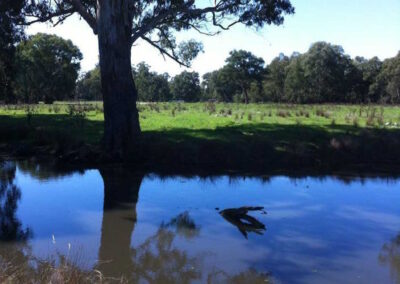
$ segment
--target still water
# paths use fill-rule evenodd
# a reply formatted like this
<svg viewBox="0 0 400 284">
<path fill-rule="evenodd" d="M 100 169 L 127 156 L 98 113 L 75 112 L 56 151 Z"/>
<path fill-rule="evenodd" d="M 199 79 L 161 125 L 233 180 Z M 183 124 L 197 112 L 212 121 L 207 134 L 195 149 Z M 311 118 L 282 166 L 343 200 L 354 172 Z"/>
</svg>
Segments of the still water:
<svg viewBox="0 0 400 284">
<path fill-rule="evenodd" d="M 400 180 L 391 178 L 374 178 L 302 177 L 272 176 L 259 178 L 251 177 L 161 177 L 154 175 L 141 175 L 132 171 L 114 168 L 76 172 L 58 172 L 52 169 L 26 162 L 2 162 L 0 170 L 0 258 L 6 259 L 15 253 L 32 255 L 40 260 L 55 256 L 69 258 L 77 262 L 82 269 L 97 269 L 108 277 L 123 277 L 134 283 L 295 283 L 400 283 Z"/>
</svg>

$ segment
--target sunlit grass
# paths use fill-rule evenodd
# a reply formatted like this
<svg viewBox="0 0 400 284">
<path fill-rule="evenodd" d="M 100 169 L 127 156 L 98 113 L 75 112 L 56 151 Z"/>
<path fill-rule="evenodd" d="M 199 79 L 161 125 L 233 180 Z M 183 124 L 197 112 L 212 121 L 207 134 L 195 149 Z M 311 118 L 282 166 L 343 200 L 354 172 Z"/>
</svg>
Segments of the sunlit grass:
<svg viewBox="0 0 400 284">
<path fill-rule="evenodd" d="M 351 129 L 355 131 L 365 128 L 382 129 L 396 129 L 400 127 L 400 108 L 396 106 L 364 105 L 300 105 L 278 104 L 251 104 L 247 105 L 230 103 L 174 103 L 138 103 L 139 114 L 142 131 L 150 133 L 176 130 L 187 131 L 187 135 L 194 137 L 212 139 L 219 136 L 219 132 L 223 129 L 236 129 L 245 128 L 248 133 L 259 133 L 263 130 L 279 126 L 318 127 L 332 133 L 346 129 Z M 6 105 L 0 106 L 0 120 L 3 128 L 13 128 L 22 124 L 29 128 L 33 128 L 41 130 L 53 130 L 57 132 L 67 132 L 79 139 L 91 143 L 97 143 L 101 139 L 103 132 L 102 123 L 104 119 L 102 102 L 69 103 L 63 102 L 57 102 L 52 105 Z"/>
</svg>

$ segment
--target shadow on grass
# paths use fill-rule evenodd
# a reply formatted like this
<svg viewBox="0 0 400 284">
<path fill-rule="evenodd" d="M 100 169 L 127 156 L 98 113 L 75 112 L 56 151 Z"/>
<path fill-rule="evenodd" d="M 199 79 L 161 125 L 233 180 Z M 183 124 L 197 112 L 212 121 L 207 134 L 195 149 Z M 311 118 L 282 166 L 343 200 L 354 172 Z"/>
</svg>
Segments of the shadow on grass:
<svg viewBox="0 0 400 284">
<path fill-rule="evenodd" d="M 342 125 L 328 126 L 291 125 L 261 123 L 252 123 L 243 125 L 234 125 L 212 129 L 202 129 L 198 130 L 179 128 L 156 131 L 145 131 L 140 141 L 131 154 L 125 160 L 138 168 L 147 171 L 169 171 L 173 172 L 198 171 L 229 172 L 233 171 L 248 172 L 294 171 L 311 170 L 325 171 L 400 172 L 400 129 L 369 129 Z M 103 131 L 103 121 L 83 120 L 65 115 L 34 115 L 29 122 L 26 117 L 0 116 L 0 142 L 4 152 L 13 152 L 20 156 L 33 156 L 44 153 L 59 157 L 64 161 L 98 166 L 104 163 L 99 154 L 99 144 Z"/>
</svg>

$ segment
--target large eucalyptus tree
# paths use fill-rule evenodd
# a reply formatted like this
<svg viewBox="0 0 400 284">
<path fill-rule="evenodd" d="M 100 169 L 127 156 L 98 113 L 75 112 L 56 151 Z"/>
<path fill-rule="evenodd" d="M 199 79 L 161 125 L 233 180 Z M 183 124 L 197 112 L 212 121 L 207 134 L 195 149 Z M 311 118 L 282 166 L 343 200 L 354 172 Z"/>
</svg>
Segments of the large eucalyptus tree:
<svg viewBox="0 0 400 284">
<path fill-rule="evenodd" d="M 193 40 L 178 44 L 174 36 L 175 32 L 192 29 L 206 35 L 214 35 L 237 24 L 243 24 L 250 27 L 260 28 L 267 24 L 283 24 L 283 14 L 291 14 L 295 11 L 289 0 L 204 0 L 200 1 L 190 0 L 143 0 L 139 1 L 131 0 L 26 0 L 24 14 L 28 20 L 25 24 L 50 21 L 56 25 L 75 13 L 87 22 L 98 38 L 105 125 L 104 142 L 107 151 L 119 157 L 136 142 L 140 134 L 140 128 L 136 103 L 137 94 L 135 88 L 131 70 L 131 46 L 140 39 L 160 51 L 162 55 L 171 59 L 184 66 L 188 66 L 202 48 L 201 44 Z"/>
</svg>

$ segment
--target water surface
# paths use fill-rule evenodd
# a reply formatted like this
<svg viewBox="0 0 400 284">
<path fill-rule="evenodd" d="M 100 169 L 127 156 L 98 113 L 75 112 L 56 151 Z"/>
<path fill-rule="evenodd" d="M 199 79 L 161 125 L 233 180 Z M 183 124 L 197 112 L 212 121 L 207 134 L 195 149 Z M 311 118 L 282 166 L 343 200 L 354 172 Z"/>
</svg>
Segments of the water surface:
<svg viewBox="0 0 400 284">
<path fill-rule="evenodd" d="M 391 178 L 363 178 L 313 177 L 290 178 L 286 176 L 254 177 L 172 177 L 164 178 L 154 175 L 142 175 L 126 169 L 114 168 L 61 173 L 53 169 L 26 162 L 3 162 L 0 168 L 0 257 L 4 259 L 18 255 L 22 260 L 28 254 L 39 259 L 63 256 L 77 262 L 82 269 L 98 269 L 107 277 L 124 277 L 132 282 L 171 283 L 266 283 L 400 283 L 400 180 Z M 260 207 L 246 212 L 245 207 Z"/>
</svg>

